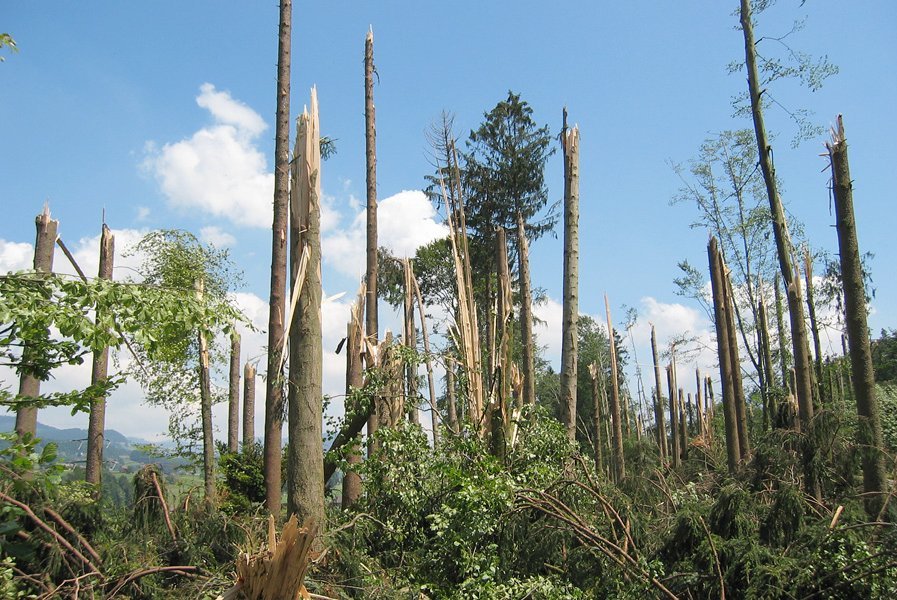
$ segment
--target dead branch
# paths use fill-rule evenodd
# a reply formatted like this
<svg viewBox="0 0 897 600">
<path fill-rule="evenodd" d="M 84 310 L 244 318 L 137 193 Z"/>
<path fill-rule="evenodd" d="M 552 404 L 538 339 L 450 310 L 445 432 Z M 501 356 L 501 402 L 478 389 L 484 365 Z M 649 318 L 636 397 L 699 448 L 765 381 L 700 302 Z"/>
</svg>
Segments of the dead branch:
<svg viewBox="0 0 897 600">
<path fill-rule="evenodd" d="M 0 500 L 4 501 L 17 507 L 24 511 L 27 516 L 39 527 L 48 533 L 62 546 L 81 561 L 93 571 L 100 571 L 93 562 L 86 557 L 67 540 L 45 522 L 39 518 L 29 506 L 12 498 L 1 492 L 0 493 Z"/>
</svg>

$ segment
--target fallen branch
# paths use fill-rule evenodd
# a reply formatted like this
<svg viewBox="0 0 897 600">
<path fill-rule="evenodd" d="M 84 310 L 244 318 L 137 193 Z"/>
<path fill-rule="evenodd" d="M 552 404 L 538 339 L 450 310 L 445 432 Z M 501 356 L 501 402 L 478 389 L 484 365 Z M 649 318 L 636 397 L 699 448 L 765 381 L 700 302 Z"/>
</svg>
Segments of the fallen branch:
<svg viewBox="0 0 897 600">
<path fill-rule="evenodd" d="M 119 579 L 106 598 L 108 600 L 117 595 L 123 588 L 139 579 L 149 575 L 160 573 L 169 573 L 187 576 L 192 576 L 198 571 L 198 567 L 185 565 L 183 566 L 153 567 L 134 571 Z"/>
<path fill-rule="evenodd" d="M 102 563 L 100 556 L 81 534 L 76 531 L 65 519 L 54 510 L 48 507 L 44 507 L 44 512 L 50 516 L 55 521 L 68 532 L 75 537 L 97 563 Z"/>
<path fill-rule="evenodd" d="M 39 527 L 48 533 L 63 547 L 80 560 L 93 571 L 99 572 L 99 570 L 93 562 L 86 557 L 67 540 L 55 530 L 38 517 L 29 506 L 10 497 L 0 491 L 0 500 L 4 501 L 17 507 L 24 511 L 27 516 Z"/>
</svg>

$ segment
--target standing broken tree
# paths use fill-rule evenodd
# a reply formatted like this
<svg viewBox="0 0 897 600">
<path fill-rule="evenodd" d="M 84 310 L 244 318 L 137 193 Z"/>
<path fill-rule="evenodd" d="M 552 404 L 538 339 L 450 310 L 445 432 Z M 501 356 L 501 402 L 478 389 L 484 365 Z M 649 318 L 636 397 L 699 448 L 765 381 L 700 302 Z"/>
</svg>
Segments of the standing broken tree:
<svg viewBox="0 0 897 600">
<path fill-rule="evenodd" d="M 832 133 L 832 140 L 827 145 L 832 172 L 832 185 L 836 214 L 836 223 L 844 297 L 844 308 L 848 339 L 853 389 L 856 400 L 858 418 L 857 441 L 860 450 L 867 513 L 873 518 L 878 517 L 886 498 L 888 485 L 884 463 L 881 425 L 878 402 L 875 392 L 875 383 L 867 318 L 866 294 L 858 242 L 846 141 L 842 119 L 839 115 L 836 129 Z"/>
<path fill-rule="evenodd" d="M 323 364 L 321 308 L 322 294 L 320 221 L 321 179 L 320 131 L 316 90 L 312 87 L 310 106 L 299 118 L 293 166 L 290 205 L 291 229 L 292 287 L 294 296 L 298 294 L 298 303 L 293 316 L 290 336 L 289 395 L 289 443 L 287 461 L 287 505 L 289 515 L 297 515 L 302 522 L 311 521 L 320 532 L 324 527 L 324 471 L 322 437 L 323 433 L 323 401 L 322 386 Z"/>
<path fill-rule="evenodd" d="M 579 129 L 575 127 L 568 131 L 566 127 L 566 108 L 564 114 L 564 129 L 562 133 L 562 145 L 564 156 L 564 217 L 563 300 L 561 374 L 561 411 L 568 438 L 573 441 L 576 437 L 577 409 L 578 273 L 579 251 L 578 229 L 579 215 Z"/>
</svg>

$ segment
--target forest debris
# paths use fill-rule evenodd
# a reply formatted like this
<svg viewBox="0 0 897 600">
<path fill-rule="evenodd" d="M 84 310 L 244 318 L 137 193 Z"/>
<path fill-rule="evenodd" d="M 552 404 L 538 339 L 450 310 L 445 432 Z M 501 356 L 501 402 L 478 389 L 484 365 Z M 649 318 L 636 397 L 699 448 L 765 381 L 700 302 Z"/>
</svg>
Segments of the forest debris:
<svg viewBox="0 0 897 600">
<path fill-rule="evenodd" d="M 267 546 L 255 554 L 243 553 L 238 557 L 236 562 L 237 582 L 234 586 L 219 596 L 217 600 L 231 600 L 241 596 L 252 600 L 287 600 L 313 598 L 321 599 L 326 597 L 311 594 L 306 590 L 303 581 L 310 562 L 316 558 L 316 553 L 310 552 L 318 528 L 309 520 L 300 528 L 296 516 L 292 515 L 284 527 L 279 541 L 276 535 L 273 514 L 268 521 L 269 539 Z"/>
</svg>

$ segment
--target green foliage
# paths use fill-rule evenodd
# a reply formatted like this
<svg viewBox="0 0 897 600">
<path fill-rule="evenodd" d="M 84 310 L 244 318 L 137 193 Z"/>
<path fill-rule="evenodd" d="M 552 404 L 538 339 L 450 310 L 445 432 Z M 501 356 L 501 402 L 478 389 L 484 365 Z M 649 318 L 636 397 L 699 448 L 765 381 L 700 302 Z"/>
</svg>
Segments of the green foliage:
<svg viewBox="0 0 897 600">
<path fill-rule="evenodd" d="M 18 52 L 18 47 L 13 37 L 8 33 L 0 33 L 0 51 L 4 48 L 9 48 L 11 52 L 15 53 Z M 5 57 L 0 54 L 0 62 L 5 62 Z"/>
<path fill-rule="evenodd" d="M 880 383 L 889 382 L 897 382 L 897 329 L 882 329 L 880 337 L 872 342 L 872 359 L 876 382 Z"/>
<path fill-rule="evenodd" d="M 99 279 L 86 282 L 62 276 L 30 271 L 23 271 L 0 276 L 0 364 L 13 367 L 20 373 L 27 373 L 43 380 L 49 379 L 53 369 L 64 364 L 82 364 L 86 355 L 106 347 L 118 348 L 124 344 L 126 335 L 136 342 L 150 358 L 158 357 L 167 351 L 159 331 L 175 329 L 214 330 L 233 320 L 234 311 L 222 311 L 219 307 L 198 302 L 192 295 L 147 285 L 123 283 Z M 0 404 L 15 409 L 25 406 L 71 406 L 73 411 L 87 411 L 92 400 L 105 395 L 124 381 L 124 374 L 111 374 L 107 381 L 78 390 L 45 394 L 38 398 L 19 397 L 0 388 Z"/>
<path fill-rule="evenodd" d="M 239 452 L 227 452 L 225 444 L 219 444 L 219 467 L 222 480 L 218 483 L 220 509 L 227 514 L 249 514 L 261 503 L 265 501 L 265 490 L 263 468 L 263 449 L 261 444 L 254 442 L 242 446 Z"/>
</svg>

